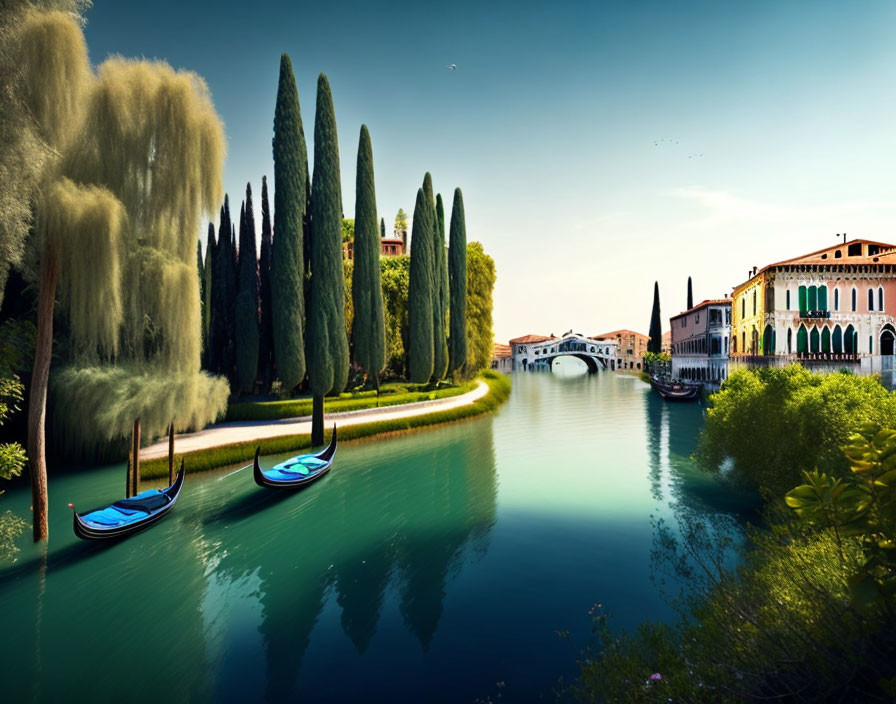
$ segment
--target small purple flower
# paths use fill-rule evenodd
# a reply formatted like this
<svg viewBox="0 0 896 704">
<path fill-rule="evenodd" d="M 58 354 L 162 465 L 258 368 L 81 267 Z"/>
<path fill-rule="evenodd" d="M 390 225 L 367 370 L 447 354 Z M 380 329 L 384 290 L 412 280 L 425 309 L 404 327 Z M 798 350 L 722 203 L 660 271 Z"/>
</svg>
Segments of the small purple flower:
<svg viewBox="0 0 896 704">
<path fill-rule="evenodd" d="M 657 681 L 662 680 L 662 675 L 659 673 L 655 673 L 651 674 L 649 679 L 652 681 Z"/>
</svg>

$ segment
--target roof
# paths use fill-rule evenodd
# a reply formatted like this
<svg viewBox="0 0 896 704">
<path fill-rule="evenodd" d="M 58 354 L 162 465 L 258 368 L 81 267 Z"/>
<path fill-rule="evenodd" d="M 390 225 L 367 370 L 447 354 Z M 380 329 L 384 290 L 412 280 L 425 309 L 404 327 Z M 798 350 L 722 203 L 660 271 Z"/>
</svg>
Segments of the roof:
<svg viewBox="0 0 896 704">
<path fill-rule="evenodd" d="M 553 335 L 551 337 L 532 334 L 521 337 L 512 339 L 508 342 L 512 345 L 515 344 L 530 344 L 543 342 L 556 339 Z"/>
<path fill-rule="evenodd" d="M 389 238 L 384 237 L 379 241 L 386 243 L 401 244 L 405 241 L 401 238 Z"/>
<path fill-rule="evenodd" d="M 877 264 L 883 256 L 889 260 L 896 258 L 896 245 L 865 239 L 854 239 L 848 242 L 830 246 L 804 255 L 770 264 L 762 268 L 744 282 L 734 287 L 735 290 L 740 289 L 767 271 L 777 267 L 791 265 L 840 265 L 844 264 L 857 265 Z M 861 256 L 850 256 L 844 252 L 853 244 L 859 244 L 863 245 Z M 871 255 L 865 254 L 867 245 L 877 246 L 881 250 Z M 836 258 L 836 252 L 841 250 L 841 256 Z"/>
<path fill-rule="evenodd" d="M 670 320 L 674 320 L 684 316 L 690 313 L 711 305 L 726 305 L 730 306 L 732 302 L 731 299 L 707 299 L 689 309 L 669 318 Z"/>
<path fill-rule="evenodd" d="M 638 332 L 626 329 L 621 329 L 613 331 L 591 336 L 591 339 L 600 340 L 612 337 L 619 337 L 625 335 L 633 335 L 647 339 L 649 339 L 649 336 Z"/>
<path fill-rule="evenodd" d="M 510 345 L 503 344 L 499 343 L 494 343 L 493 348 L 493 358 L 504 357 L 508 357 L 512 355 L 512 350 Z"/>
</svg>

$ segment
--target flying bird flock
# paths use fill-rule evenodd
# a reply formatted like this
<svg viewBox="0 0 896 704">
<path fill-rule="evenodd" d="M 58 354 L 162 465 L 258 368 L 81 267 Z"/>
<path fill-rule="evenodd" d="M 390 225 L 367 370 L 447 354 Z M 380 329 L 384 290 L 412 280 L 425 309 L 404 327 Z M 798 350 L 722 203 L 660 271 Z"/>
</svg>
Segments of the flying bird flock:
<svg viewBox="0 0 896 704">
<path fill-rule="evenodd" d="M 654 146 L 658 147 L 662 145 L 679 145 L 679 138 L 673 139 L 672 138 L 668 139 L 662 138 L 654 141 Z M 696 159 L 704 157 L 703 153 L 695 153 L 688 155 L 687 159 Z"/>
</svg>

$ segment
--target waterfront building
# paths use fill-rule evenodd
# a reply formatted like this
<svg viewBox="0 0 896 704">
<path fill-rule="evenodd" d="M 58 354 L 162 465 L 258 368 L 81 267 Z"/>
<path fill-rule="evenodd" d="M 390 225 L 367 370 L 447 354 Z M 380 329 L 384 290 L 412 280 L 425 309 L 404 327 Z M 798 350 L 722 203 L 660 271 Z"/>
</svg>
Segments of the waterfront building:
<svg viewBox="0 0 896 704">
<path fill-rule="evenodd" d="M 642 370 L 642 355 L 646 353 L 649 336 L 631 330 L 623 329 L 592 336 L 591 338 L 599 341 L 612 340 L 617 341 L 617 370 Z"/>
<path fill-rule="evenodd" d="M 672 334 L 671 330 L 670 330 L 663 333 L 662 337 L 661 346 L 661 354 L 671 355 L 671 346 Z"/>
<path fill-rule="evenodd" d="M 504 373 L 509 373 L 513 368 L 513 364 L 512 349 L 510 345 L 498 343 L 494 343 L 493 348 L 493 354 L 491 364 L 491 369 Z"/>
<path fill-rule="evenodd" d="M 614 340 L 598 341 L 569 330 L 560 337 L 553 336 L 528 335 L 510 340 L 512 351 L 512 371 L 542 370 L 549 370 L 554 359 L 561 356 L 574 356 L 585 362 L 592 372 L 603 368 L 614 372 L 617 367 L 617 352 L 618 342 Z"/>
<path fill-rule="evenodd" d="M 731 299 L 716 299 L 704 301 L 670 319 L 671 329 L 670 349 L 671 359 L 671 373 L 674 380 L 700 381 L 712 385 L 720 384 L 727 376 L 727 368 L 731 322 Z"/>
<path fill-rule="evenodd" d="M 791 259 L 771 264 L 758 271 L 754 266 L 745 282 L 735 287 L 732 295 L 731 366 L 781 366 L 797 360 L 815 371 L 834 371 L 845 368 L 862 374 L 884 373 L 886 383 L 892 382 L 896 325 L 896 245 L 861 239 L 856 239 Z"/>
</svg>

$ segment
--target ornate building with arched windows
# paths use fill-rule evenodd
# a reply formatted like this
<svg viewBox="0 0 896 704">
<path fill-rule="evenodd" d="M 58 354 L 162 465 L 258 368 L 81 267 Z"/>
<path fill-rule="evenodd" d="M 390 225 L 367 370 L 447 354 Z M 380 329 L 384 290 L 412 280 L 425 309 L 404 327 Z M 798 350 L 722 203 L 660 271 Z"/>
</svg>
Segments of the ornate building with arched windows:
<svg viewBox="0 0 896 704">
<path fill-rule="evenodd" d="M 748 280 L 734 288 L 732 296 L 732 321 L 730 355 L 732 365 L 777 366 L 797 361 L 816 371 L 832 371 L 846 368 L 862 374 L 883 373 L 885 382 L 892 386 L 896 332 L 896 245 L 857 239 L 751 271 Z"/>
</svg>

